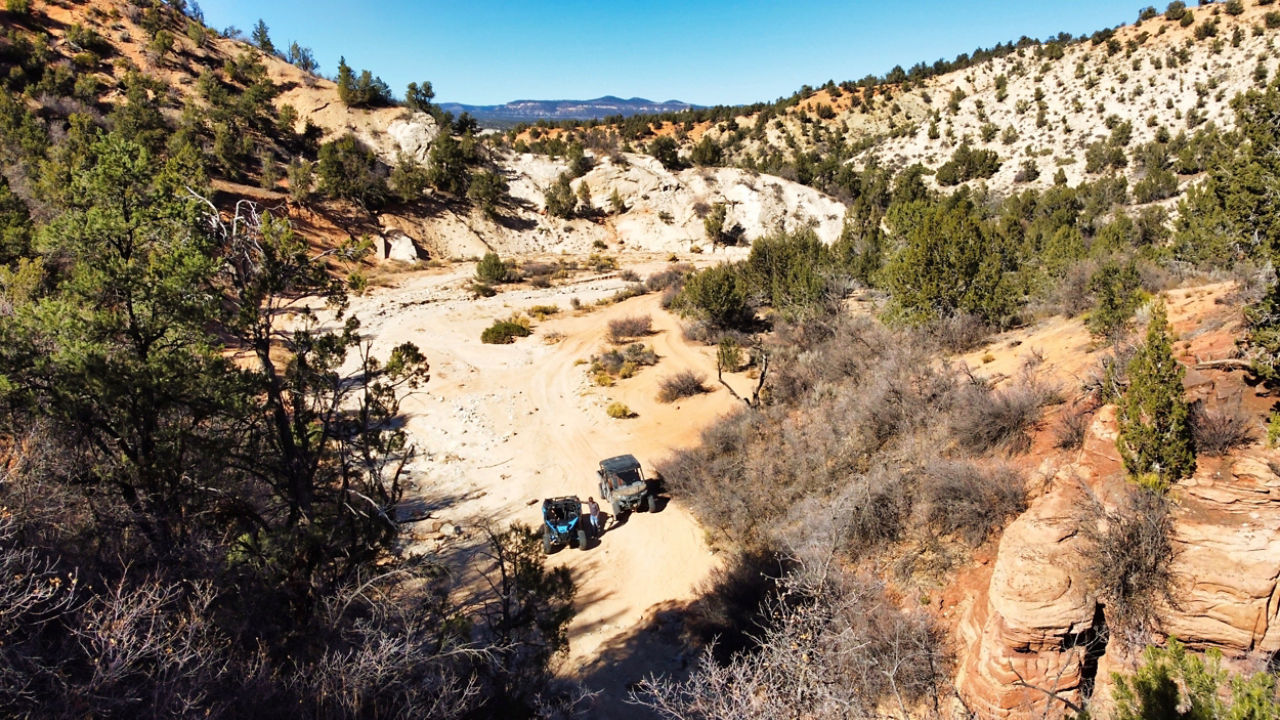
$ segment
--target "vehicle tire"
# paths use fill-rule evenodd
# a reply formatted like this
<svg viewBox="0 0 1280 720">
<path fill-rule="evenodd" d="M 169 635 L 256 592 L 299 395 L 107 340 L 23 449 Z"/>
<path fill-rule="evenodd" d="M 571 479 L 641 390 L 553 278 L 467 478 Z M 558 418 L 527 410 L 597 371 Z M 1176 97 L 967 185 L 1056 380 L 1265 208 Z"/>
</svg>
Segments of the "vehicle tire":
<svg viewBox="0 0 1280 720">
<path fill-rule="evenodd" d="M 656 513 L 658 510 L 658 498 L 653 494 L 647 494 L 647 508 L 650 513 Z"/>
<path fill-rule="evenodd" d="M 552 549 L 553 545 L 550 528 L 544 526 L 543 540 L 544 553 L 548 555 L 552 554 Z"/>
<path fill-rule="evenodd" d="M 621 517 L 622 513 L 622 509 L 620 503 L 615 499 L 610 499 L 611 507 L 615 522 Z"/>
<path fill-rule="evenodd" d="M 584 551 L 588 549 L 589 545 L 588 535 L 585 529 L 580 528 L 577 532 L 577 534 L 579 549 Z"/>
</svg>

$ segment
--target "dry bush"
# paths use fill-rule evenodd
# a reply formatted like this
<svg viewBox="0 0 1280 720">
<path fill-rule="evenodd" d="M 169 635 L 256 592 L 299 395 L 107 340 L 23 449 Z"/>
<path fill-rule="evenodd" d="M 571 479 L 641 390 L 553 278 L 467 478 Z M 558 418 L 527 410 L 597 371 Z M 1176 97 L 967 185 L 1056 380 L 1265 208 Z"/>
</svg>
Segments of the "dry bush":
<svg viewBox="0 0 1280 720">
<path fill-rule="evenodd" d="M 1081 509 L 1080 526 L 1085 543 L 1082 551 L 1085 576 L 1089 585 L 1106 607 L 1108 624 L 1112 631 L 1140 643 L 1158 626 L 1158 612 L 1161 605 L 1174 605 L 1172 575 L 1169 568 L 1175 553 L 1171 541 L 1172 521 L 1169 514 L 1169 501 L 1161 494 L 1134 485 L 1114 512 L 1108 511 L 1094 497 Z"/>
<path fill-rule="evenodd" d="M 546 288 L 551 286 L 554 278 L 561 270 L 560 266 L 552 263 L 538 262 L 526 262 L 521 266 L 519 274 L 535 288 Z"/>
<path fill-rule="evenodd" d="M 926 506 L 929 525 L 939 534 L 956 535 L 969 545 L 975 547 L 983 543 L 1012 516 L 1026 510 L 1026 492 L 1024 480 L 1012 468 L 1002 467 L 987 468 L 965 461 L 935 461 L 923 471 L 919 492 Z"/>
<path fill-rule="evenodd" d="M 1039 421 L 1042 407 L 1055 397 L 1051 390 L 1029 379 L 1024 378 L 1007 389 L 995 390 L 980 382 L 970 382 L 958 392 L 950 419 L 952 433 L 963 448 L 971 452 L 983 454 L 999 447 L 1009 453 L 1021 453 L 1029 449 L 1031 440 L 1029 433 Z"/>
<path fill-rule="evenodd" d="M 653 349 L 641 343 L 634 343 L 621 350 L 611 349 L 591 358 L 590 372 L 595 373 L 602 372 L 610 376 L 629 377 L 641 366 L 651 366 L 656 364 L 658 359 Z"/>
<path fill-rule="evenodd" d="M 1195 442 L 1196 451 L 1211 456 L 1220 456 L 1226 454 L 1231 448 L 1247 444 L 1255 438 L 1253 420 L 1238 406 L 1230 409 L 1208 409 L 1198 402 L 1193 408 L 1191 419 Z"/>
<path fill-rule="evenodd" d="M 705 384 L 705 376 L 689 370 L 685 370 L 663 378 L 659 384 L 659 392 L 657 398 L 660 402 L 669 403 L 679 399 L 689 397 L 708 392 L 708 388 Z"/>
<path fill-rule="evenodd" d="M 1072 450 L 1082 448 L 1091 420 L 1091 414 L 1086 408 L 1073 406 L 1064 410 L 1054 430 L 1055 447 L 1064 450 Z"/>
<path fill-rule="evenodd" d="M 1097 269 L 1098 265 L 1096 261 L 1084 260 L 1071 265 L 1053 287 L 1051 291 L 1050 307 L 1044 309 L 1051 310 L 1068 317 L 1077 317 L 1093 306 L 1093 298 L 1089 288 L 1090 279 Z"/>
<path fill-rule="evenodd" d="M 907 709 L 923 702 L 934 709 L 946 694 L 949 659 L 943 652 L 942 633 L 924 611 L 908 612 L 895 607 L 878 581 L 837 572 L 813 578 L 804 570 L 800 577 L 791 577 L 764 610 L 767 623 L 755 651 L 736 653 L 727 664 L 719 664 L 707 653 L 685 682 L 651 677 L 640 684 L 632 699 L 668 719 L 755 720 L 800 717 L 818 720 L 885 716 L 887 707 L 904 717 L 913 716 Z"/>
<path fill-rule="evenodd" d="M 632 298 L 641 296 L 647 293 L 644 284 L 636 283 L 632 283 L 619 290 L 599 304 L 615 304 Z"/>
<path fill-rule="evenodd" d="M 1095 402 L 1102 403 L 1114 402 L 1120 398 L 1128 384 L 1127 367 L 1136 350 L 1136 346 L 1126 343 L 1112 346 L 1109 353 L 1101 357 L 1090 370 L 1082 384 L 1082 390 L 1091 396 Z"/>
<path fill-rule="evenodd" d="M 608 338 L 610 342 L 617 344 L 621 343 L 629 339 L 643 337 L 652 333 L 652 317 L 648 315 L 637 315 L 610 320 L 608 324 Z"/>
<path fill-rule="evenodd" d="M 620 271 L 618 277 L 622 280 L 631 283 L 639 283 L 640 279 L 637 273 L 631 269 L 625 269 Z"/>
<path fill-rule="evenodd" d="M 980 346 L 995 332 L 994 328 L 975 315 L 964 313 L 958 313 L 944 319 L 931 323 L 920 331 L 926 337 L 930 339 L 945 351 L 952 353 L 966 352 Z"/>
<path fill-rule="evenodd" d="M 791 508 L 778 535 L 789 556 L 799 559 L 802 563 L 815 564 L 822 558 L 837 554 L 855 559 L 904 537 L 913 507 L 913 487 L 910 481 L 895 469 L 882 466 L 867 473 L 849 477 L 832 497 L 809 495 L 795 503 Z"/>
<path fill-rule="evenodd" d="M 650 275 L 644 283 L 649 291 L 665 291 L 673 289 L 677 292 L 683 285 L 686 278 L 694 269 L 692 265 L 685 263 L 677 263 L 664 270 Z"/>
<path fill-rule="evenodd" d="M 776 543 L 787 513 L 809 496 L 847 510 L 849 526 L 842 532 L 844 552 L 851 554 L 898 539 L 911 512 L 910 489 L 894 468 L 920 464 L 914 455 L 903 455 L 903 444 L 914 445 L 913 437 L 938 433 L 938 413 L 947 407 L 956 382 L 950 373 L 942 373 L 919 346 L 901 342 L 868 320 L 837 320 L 824 331 L 787 330 L 769 350 L 774 356 L 759 410 L 730 415 L 703 431 L 701 446 L 677 452 L 659 466 L 666 478 L 691 504 L 705 523 L 744 547 L 768 547 Z"/>
</svg>

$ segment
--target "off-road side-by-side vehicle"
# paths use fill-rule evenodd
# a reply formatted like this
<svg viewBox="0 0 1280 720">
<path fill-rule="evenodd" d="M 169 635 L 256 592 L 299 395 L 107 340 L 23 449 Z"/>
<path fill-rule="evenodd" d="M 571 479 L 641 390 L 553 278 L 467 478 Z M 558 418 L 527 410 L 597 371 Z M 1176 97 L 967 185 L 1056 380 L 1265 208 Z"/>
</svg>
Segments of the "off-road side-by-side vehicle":
<svg viewBox="0 0 1280 720">
<path fill-rule="evenodd" d="M 600 492 L 602 498 L 610 502 L 614 518 L 618 518 L 625 512 L 643 508 L 651 512 L 657 512 L 658 502 L 655 493 L 651 491 L 639 463 L 634 456 L 628 454 L 601 460 L 598 472 Z"/>
<path fill-rule="evenodd" d="M 588 536 L 585 522 L 581 513 L 581 501 L 576 497 L 545 498 L 542 506 L 544 551 L 548 554 L 561 547 L 576 545 L 580 550 L 588 549 Z"/>
</svg>

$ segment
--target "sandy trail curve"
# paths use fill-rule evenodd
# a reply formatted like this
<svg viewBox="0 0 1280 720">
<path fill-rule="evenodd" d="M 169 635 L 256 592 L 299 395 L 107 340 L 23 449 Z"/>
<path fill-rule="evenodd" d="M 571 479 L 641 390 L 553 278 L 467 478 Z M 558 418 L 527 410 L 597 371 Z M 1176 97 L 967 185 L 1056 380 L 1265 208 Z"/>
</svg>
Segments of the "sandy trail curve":
<svg viewBox="0 0 1280 720">
<path fill-rule="evenodd" d="M 396 288 L 384 288 L 352 301 L 351 312 L 359 317 L 379 357 L 406 340 L 416 343 L 430 360 L 432 377 L 426 388 L 403 402 L 410 432 L 423 455 L 414 471 L 425 497 L 447 497 L 450 504 L 432 515 L 466 528 L 519 521 L 536 526 L 540 523 L 539 499 L 558 495 L 597 496 L 595 470 L 601 458 L 624 453 L 634 453 L 648 472 L 674 449 L 696 444 L 700 430 L 739 403 L 715 382 L 714 348 L 692 345 L 682 337 L 677 321 L 663 310 L 654 294 L 595 309 L 593 303 L 625 286 L 620 279 L 606 278 L 546 289 L 513 289 L 488 299 L 471 300 L 461 288 L 471 274 L 469 267 L 402 276 Z M 651 609 L 691 599 L 720 561 L 708 547 L 701 527 L 676 497 L 657 514 L 634 513 L 623 525 L 612 525 L 590 551 L 563 549 L 550 558 L 552 564 L 570 566 L 579 585 L 578 612 L 570 627 L 570 650 L 560 669 L 567 675 L 581 674 L 590 665 L 598 678 L 605 655 L 635 631 Z M 659 363 L 610 388 L 594 387 L 582 362 L 608 346 L 605 336 L 609 319 L 639 314 L 651 314 L 655 333 L 642 340 L 657 352 Z M 482 345 L 480 331 L 497 318 L 538 305 L 557 304 L 562 312 L 535 325 L 535 335 L 506 346 Z M 713 392 L 667 405 L 655 401 L 659 379 L 686 368 L 706 375 Z M 605 697 L 614 704 L 626 683 L 668 668 L 637 661 L 632 652 L 624 677 L 604 683 Z M 604 408 L 615 399 L 626 403 L 638 416 L 625 420 L 609 419 Z M 574 313 L 569 302 L 575 295 L 590 312 Z M 550 332 L 564 335 L 553 345 L 543 341 Z"/>
</svg>

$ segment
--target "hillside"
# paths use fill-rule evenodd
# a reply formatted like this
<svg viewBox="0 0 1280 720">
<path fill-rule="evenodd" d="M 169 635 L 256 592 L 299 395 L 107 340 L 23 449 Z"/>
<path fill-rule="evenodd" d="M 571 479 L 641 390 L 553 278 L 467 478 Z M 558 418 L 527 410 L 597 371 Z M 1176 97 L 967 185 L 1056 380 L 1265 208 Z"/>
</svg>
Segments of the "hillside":
<svg viewBox="0 0 1280 720">
<path fill-rule="evenodd" d="M 1280 211 L 1279 10 L 1251 0 L 1142 11 L 1139 23 L 1082 37 L 1012 43 L 945 62 L 800 92 L 776 103 L 721 109 L 613 98 L 475 107 L 433 103 L 428 90 L 400 101 L 372 72 L 344 65 L 333 81 L 308 72 L 305 48 L 272 49 L 265 24 L 248 40 L 220 36 L 185 2 L 17 0 L 0 13 L 0 400 L 0 572 L 0 700 L 17 717 L 137 716 L 847 718 L 1157 717 L 1160 698 L 1262 716 L 1278 708 L 1280 461 Z M 557 550 L 540 514 L 542 499 L 565 495 L 602 500 L 605 531 Z M 596 475 L 600 459 L 627 453 L 640 458 L 655 513 L 612 508 Z M 521 123 L 504 133 L 480 131 L 476 118 Z"/>
</svg>

